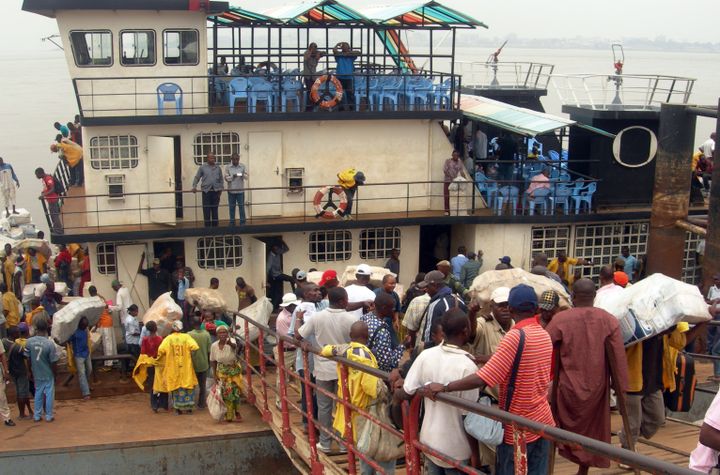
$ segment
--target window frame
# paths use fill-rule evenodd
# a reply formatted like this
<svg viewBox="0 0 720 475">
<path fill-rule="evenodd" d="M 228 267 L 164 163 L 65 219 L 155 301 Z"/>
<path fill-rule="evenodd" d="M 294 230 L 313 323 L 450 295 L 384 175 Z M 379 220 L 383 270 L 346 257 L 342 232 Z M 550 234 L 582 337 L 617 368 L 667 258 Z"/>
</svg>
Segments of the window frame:
<svg viewBox="0 0 720 475">
<path fill-rule="evenodd" d="M 119 31 L 119 64 L 124 67 L 142 67 L 155 66 L 157 63 L 157 48 L 156 31 L 152 29 L 125 29 Z M 152 63 L 139 63 L 125 64 L 123 61 L 123 33 L 150 33 L 152 37 L 153 52 Z M 149 41 L 147 45 L 151 45 Z"/>
<path fill-rule="evenodd" d="M 311 262 L 320 263 L 348 261 L 352 259 L 352 251 L 353 241 L 352 234 L 349 230 L 343 229 L 337 230 L 329 230 L 313 231 L 308 234 L 308 257 Z M 345 243 L 345 248 L 339 251 L 335 249 L 331 251 L 325 250 L 321 252 L 317 249 L 320 242 L 317 238 L 322 233 L 326 238 L 322 243 L 335 242 L 333 243 L 341 242 Z M 337 236 L 342 234 L 343 238 L 342 241 L 338 240 Z M 333 235 L 333 240 L 326 239 L 332 233 Z M 311 250 L 314 244 L 316 247 L 315 251 Z"/>
<path fill-rule="evenodd" d="M 188 28 L 169 28 L 162 30 L 162 50 L 163 64 L 167 66 L 197 66 L 200 62 L 200 34 L 198 29 Z M 196 61 L 193 63 L 169 63 L 165 60 L 167 59 L 166 52 L 166 46 L 165 35 L 170 32 L 176 33 L 189 32 L 194 32 L 197 39 L 198 47 L 196 55 Z M 180 45 L 178 45 L 178 49 L 181 51 Z"/>
<path fill-rule="evenodd" d="M 69 40 L 71 48 L 71 51 L 76 67 L 84 68 L 103 67 L 101 68 L 112 67 L 114 64 L 114 53 L 113 32 L 109 29 L 100 29 L 84 30 L 71 30 L 69 33 Z M 107 33 L 111 37 L 109 42 L 110 46 L 109 64 L 92 64 L 92 57 L 90 57 L 91 63 L 89 64 L 79 64 L 75 49 L 75 43 L 72 35 L 76 33 L 92 34 L 95 33 Z"/>
<path fill-rule="evenodd" d="M 359 237 L 359 244 L 358 251 L 361 260 L 371 260 L 386 259 L 390 257 L 392 249 L 401 249 L 402 233 L 400 228 L 395 226 L 382 227 L 364 228 L 360 230 Z M 388 240 L 392 241 L 392 246 L 388 248 L 378 248 L 377 244 L 381 239 L 387 243 Z M 365 247 L 369 242 L 374 242 L 376 247 L 372 249 Z M 382 237 L 378 237 L 378 233 L 382 231 L 386 234 Z M 371 237 L 367 236 L 370 232 L 374 232 L 375 236 Z M 387 236 L 388 231 L 392 234 Z"/>
<path fill-rule="evenodd" d="M 139 145 L 137 136 L 130 134 L 124 135 L 99 135 L 91 137 L 88 146 L 90 167 L 94 170 L 127 170 L 139 167 Z M 102 150 L 104 146 L 94 144 L 95 141 L 99 141 L 101 139 L 107 139 L 108 145 L 107 144 L 108 155 L 112 155 L 113 147 L 120 151 L 123 148 L 127 148 L 131 156 L 131 150 L 135 150 L 135 156 L 123 157 L 118 157 L 114 158 L 110 156 L 107 158 L 97 157 L 93 157 L 93 152 L 98 153 Z M 128 138 L 128 145 L 110 145 L 111 139 L 116 139 L 118 142 L 120 138 Z M 113 161 L 117 161 L 121 164 L 125 161 L 129 162 L 129 166 L 112 167 Z M 108 163 L 107 167 L 102 166 L 102 163 Z"/>
<path fill-rule="evenodd" d="M 193 148 L 193 160 L 196 165 L 200 166 L 206 163 L 207 153 L 211 152 L 215 154 L 216 158 L 216 163 L 221 166 L 225 166 L 230 165 L 232 152 L 240 154 L 241 150 L 240 133 L 232 131 L 226 132 L 199 132 L 194 135 L 192 144 Z M 227 144 L 221 141 L 213 142 L 214 138 L 217 136 L 221 137 L 226 134 L 230 135 L 230 140 Z M 198 143 L 198 139 L 202 137 L 210 137 L 210 143 Z M 206 146 L 212 149 L 208 152 L 196 153 L 198 147 L 204 148 Z M 218 149 L 225 146 L 230 146 L 230 152 L 226 154 Z"/>
<path fill-rule="evenodd" d="M 196 239 L 196 255 L 198 267 L 202 269 L 221 270 L 236 268 L 241 267 L 244 259 L 243 252 L 243 243 L 241 235 L 221 235 L 217 236 L 207 236 Z M 232 264 L 230 265 L 217 266 L 218 259 L 217 254 L 218 250 L 232 249 L 232 246 L 236 248 L 235 256 L 230 257 Z M 207 245 L 201 245 L 201 243 L 216 243 L 220 239 L 224 240 L 222 247 L 211 247 Z M 208 257 L 208 250 L 212 250 L 214 253 L 213 257 Z M 232 241 L 231 247 L 227 245 L 228 240 Z M 207 265 L 212 261 L 214 265 Z M 226 262 L 228 259 L 227 254 L 225 256 Z M 202 251 L 206 254 L 201 255 Z"/>
<path fill-rule="evenodd" d="M 117 248 L 115 242 L 106 242 L 104 243 L 98 243 L 95 250 L 95 254 L 96 268 L 98 272 L 103 275 L 117 275 Z M 112 255 L 112 263 L 108 263 L 107 257 Z M 112 248 L 111 252 L 107 249 Z M 101 253 L 101 247 L 103 250 Z M 101 261 L 101 255 L 103 256 Z"/>
</svg>

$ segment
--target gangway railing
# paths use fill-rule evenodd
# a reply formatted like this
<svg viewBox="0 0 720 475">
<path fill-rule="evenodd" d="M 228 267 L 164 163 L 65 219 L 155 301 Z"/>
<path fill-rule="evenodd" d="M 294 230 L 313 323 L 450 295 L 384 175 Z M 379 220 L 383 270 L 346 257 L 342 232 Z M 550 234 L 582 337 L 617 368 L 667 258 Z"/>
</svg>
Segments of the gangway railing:
<svg viewBox="0 0 720 475">
<path fill-rule="evenodd" d="M 660 104 L 665 103 L 688 104 L 694 85 L 695 79 L 687 77 L 659 75 L 615 74 L 583 74 L 569 75 L 553 74 L 551 78 L 554 87 L 563 105 L 588 108 L 596 110 L 616 110 L 620 108 L 647 110 L 659 109 Z"/>
<path fill-rule="evenodd" d="M 456 61 L 456 71 L 462 76 L 463 86 L 468 89 L 535 89 L 546 90 L 555 66 L 547 63 L 527 62 L 478 62 Z"/>
<path fill-rule="evenodd" d="M 287 368 L 284 351 L 276 351 L 277 359 L 266 353 L 266 336 L 274 337 L 275 341 L 295 346 L 301 352 L 304 368 L 308 368 L 311 355 L 320 355 L 320 349 L 283 335 L 239 312 L 234 312 L 235 333 L 244 342 L 244 351 L 241 355 L 245 371 L 245 390 L 248 401 L 259 409 L 265 422 L 276 423 L 270 408 L 271 400 L 277 396 L 280 402 L 279 439 L 285 449 L 296 453 L 292 460 L 302 459 L 311 474 L 323 474 L 324 464 L 334 464 L 334 473 L 346 471 L 329 458 L 321 456 L 316 446 L 316 430 L 325 434 L 346 450 L 347 474 L 358 474 L 356 463 L 361 459 L 379 473 L 387 473 L 377 463 L 358 450 L 353 434 L 352 413 L 404 440 L 405 448 L 405 469 L 407 474 L 418 475 L 422 473 L 421 457 L 430 454 L 464 473 L 481 474 L 476 469 L 427 446 L 419 441 L 419 414 L 422 397 L 417 395 L 402 404 L 402 429 L 381 421 L 350 401 L 348 387 L 349 368 L 374 376 L 387 383 L 391 374 L 339 357 L 330 357 L 340 365 L 339 386 L 343 388 L 343 397 L 328 392 L 313 382 L 308 370 L 302 375 Z M 444 403 L 470 413 L 476 413 L 511 426 L 520 435 L 515 443 L 524 444 L 528 433 L 536 434 L 551 442 L 579 447 L 588 452 L 629 466 L 636 469 L 658 474 L 692 475 L 698 472 L 561 429 L 543 424 L 493 407 L 481 405 L 447 394 L 439 393 L 436 398 Z M 289 380 L 298 382 L 306 393 L 318 392 L 332 399 L 344 413 L 346 423 L 344 433 L 339 435 L 330 427 L 324 427 L 314 415 L 313 398 L 308 396 L 305 410 L 296 404 L 297 396 L 289 394 Z M 294 436 L 290 413 L 303 415 L 307 422 L 307 447 L 302 451 L 297 451 L 298 444 L 305 443 Z M 276 366 L 279 376 L 277 386 L 268 369 L 269 364 Z M 257 341 L 251 339 L 251 328 L 257 331 Z M 253 362 L 253 352 L 259 359 Z M 299 452 L 310 454 L 304 457 Z M 516 459 L 516 467 L 520 466 Z"/>
</svg>

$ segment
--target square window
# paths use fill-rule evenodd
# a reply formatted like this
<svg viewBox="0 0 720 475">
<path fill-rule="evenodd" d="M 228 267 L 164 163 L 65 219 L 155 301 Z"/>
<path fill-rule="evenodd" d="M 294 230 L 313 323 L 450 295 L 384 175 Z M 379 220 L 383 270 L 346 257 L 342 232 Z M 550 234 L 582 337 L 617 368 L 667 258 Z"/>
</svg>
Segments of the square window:
<svg viewBox="0 0 720 475">
<path fill-rule="evenodd" d="M 198 53 L 199 47 L 197 30 L 165 30 L 163 33 L 163 49 L 164 63 L 167 65 L 194 65 L 198 64 Z"/>
<path fill-rule="evenodd" d="M 208 269 L 223 269 L 239 267 L 242 265 L 242 239 L 238 236 L 217 236 L 197 239 L 197 260 L 199 268 Z"/>
<path fill-rule="evenodd" d="M 215 153 L 216 160 L 219 165 L 229 165 L 231 162 L 231 155 L 234 153 L 240 153 L 240 142 L 239 134 L 232 132 L 224 132 L 222 133 L 200 133 L 195 136 L 193 143 L 193 156 L 195 164 L 200 165 L 204 164 L 209 153 Z"/>
<path fill-rule="evenodd" d="M 110 31 L 72 31 L 70 34 L 70 41 L 74 59 L 77 66 L 82 67 L 103 67 L 112 66 L 113 60 L 112 35 Z"/>
<path fill-rule="evenodd" d="M 350 231 L 320 231 L 318 232 L 311 232 L 309 236 L 309 257 L 312 262 L 325 262 L 346 261 L 351 259 L 352 251 L 352 237 Z"/>
<path fill-rule="evenodd" d="M 301 193 L 303 189 L 304 173 L 304 168 L 285 168 L 285 176 L 287 181 L 286 186 L 287 184 L 288 193 Z"/>
<path fill-rule="evenodd" d="M 374 228 L 361 230 L 360 235 L 360 246 L 359 250 L 360 258 L 364 260 L 371 259 L 385 259 L 389 257 L 392 249 L 400 249 L 401 236 L 399 228 L 390 227 L 388 228 Z"/>
<path fill-rule="evenodd" d="M 100 170 L 114 170 L 135 168 L 138 164 L 138 148 L 137 137 L 130 135 L 124 135 L 120 136 L 99 136 L 91 138 L 89 147 L 90 155 L 90 164 L 93 169 Z"/>
<path fill-rule="evenodd" d="M 141 30 L 139 31 L 122 31 L 120 35 L 121 64 L 125 66 L 133 66 L 154 65 L 156 61 L 155 48 L 155 32 L 151 30 Z"/>
<path fill-rule="evenodd" d="M 592 259 L 593 265 L 580 267 L 583 277 L 588 277 L 597 280 L 601 266 L 612 265 L 621 252 L 622 246 L 628 246 L 631 254 L 638 259 L 646 253 L 648 232 L 647 221 L 629 221 L 603 224 L 590 224 L 576 225 L 575 230 L 576 237 L 573 257 L 586 257 Z M 593 236 L 593 239 L 578 239 L 579 236 Z"/>
<path fill-rule="evenodd" d="M 100 274 L 107 275 L 112 275 L 116 274 L 116 264 L 115 243 L 103 243 L 97 245 L 96 251 L 97 269 Z"/>
<path fill-rule="evenodd" d="M 531 245 L 531 252 L 530 261 L 534 260 L 534 256 L 540 253 L 545 253 L 550 261 L 554 258 L 559 250 L 569 251 L 569 242 L 570 226 L 544 226 L 542 227 L 533 227 L 531 234 L 532 238 Z"/>
</svg>

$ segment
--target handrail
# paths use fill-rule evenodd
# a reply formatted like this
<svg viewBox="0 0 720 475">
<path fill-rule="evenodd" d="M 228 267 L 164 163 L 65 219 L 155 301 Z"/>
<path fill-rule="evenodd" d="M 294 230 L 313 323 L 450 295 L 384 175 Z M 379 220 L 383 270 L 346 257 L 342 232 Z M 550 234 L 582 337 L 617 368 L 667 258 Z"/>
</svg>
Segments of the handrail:
<svg viewBox="0 0 720 475">
<path fill-rule="evenodd" d="M 234 333 L 242 337 L 245 345 L 246 386 L 248 401 L 256 404 L 257 398 L 253 384 L 253 373 L 261 377 L 261 411 L 266 422 L 272 420 L 268 404 L 268 389 L 280 398 L 281 405 L 282 443 L 290 450 L 296 443 L 291 431 L 289 409 L 300 410 L 287 394 L 286 376 L 303 382 L 308 393 L 314 389 L 333 399 L 345 412 L 345 433 L 340 437 L 334 434 L 332 428 L 323 428 L 313 416 L 312 398 L 308 398 L 308 406 L 303 414 L 308 422 L 310 465 L 314 474 L 321 464 L 315 444 L 315 428 L 327 434 L 347 450 L 348 472 L 352 474 L 356 473 L 355 461 L 358 457 L 380 472 L 385 473 L 377 464 L 358 451 L 353 439 L 352 411 L 404 440 L 406 453 L 406 472 L 411 475 L 419 475 L 421 471 L 419 454 L 430 453 L 465 473 L 480 473 L 474 469 L 428 447 L 420 442 L 417 430 L 421 397 L 415 394 L 410 405 L 406 401 L 403 406 L 403 432 L 375 419 L 363 409 L 359 408 L 351 403 L 348 396 L 348 367 L 389 382 L 389 373 L 354 362 L 340 356 L 328 357 L 340 365 L 340 384 L 343 388 L 344 399 L 328 393 L 311 382 L 307 370 L 302 380 L 297 372 L 288 370 L 284 363 L 284 351 L 278 351 L 278 361 L 264 353 L 265 336 L 269 335 L 280 341 L 294 346 L 300 351 L 306 368 L 308 368 L 310 354 L 320 355 L 320 349 L 310 346 L 303 347 L 300 341 L 278 333 L 268 326 L 255 321 L 241 312 L 232 312 Z M 468 401 L 449 394 L 437 394 L 438 400 L 465 411 L 479 414 L 512 426 L 516 430 L 521 430 L 520 438 L 524 440 L 525 432 L 536 434 L 547 440 L 585 450 L 590 453 L 629 465 L 633 468 L 660 474 L 694 475 L 698 472 L 558 428 L 549 426 L 502 410 Z M 274 388 L 266 383 L 267 363 L 275 364 L 280 372 L 279 386 Z M 255 370 L 250 363 L 250 349 L 258 351 L 260 358 L 260 371 Z M 257 345 L 250 340 L 250 325 L 258 330 Z M 242 327 L 239 331 L 235 326 L 238 318 L 242 320 Z"/>
<path fill-rule="evenodd" d="M 489 89 L 495 88 L 528 89 L 546 89 L 555 67 L 553 64 L 534 62 L 503 62 L 467 61 L 455 61 L 456 69 L 463 78 L 466 87 Z"/>
</svg>

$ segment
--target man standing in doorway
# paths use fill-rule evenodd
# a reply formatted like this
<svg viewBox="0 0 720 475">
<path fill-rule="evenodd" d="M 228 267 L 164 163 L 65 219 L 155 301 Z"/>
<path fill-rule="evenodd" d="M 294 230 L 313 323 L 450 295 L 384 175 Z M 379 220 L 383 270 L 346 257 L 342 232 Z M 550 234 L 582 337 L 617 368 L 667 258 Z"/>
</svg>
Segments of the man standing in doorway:
<svg viewBox="0 0 720 475">
<path fill-rule="evenodd" d="M 631 283 L 635 282 L 637 276 L 637 272 L 639 267 L 638 262 L 636 258 L 630 254 L 629 246 L 623 246 L 621 249 L 621 256 L 624 261 L 624 271 L 627 275 Z"/>
<path fill-rule="evenodd" d="M 247 178 L 248 174 L 244 165 L 239 162 L 239 154 L 233 153 L 231 156 L 231 165 L 227 166 L 224 174 L 224 178 L 227 183 L 229 212 L 229 226 L 235 226 L 235 208 L 239 207 L 239 224 L 244 224 L 246 219 L 245 212 L 245 203 L 244 182 Z"/>
<path fill-rule="evenodd" d="M 445 215 L 450 216 L 450 200 L 449 187 L 454 179 L 463 174 L 464 166 L 460 158 L 460 153 L 456 150 L 454 150 L 450 159 L 447 159 L 444 164 L 443 169 L 444 180 L 443 187 L 444 205 Z"/>
<path fill-rule="evenodd" d="M 143 251 L 137 272 L 147 277 L 148 281 L 150 305 L 161 295 L 171 290 L 171 285 L 170 274 L 160 266 L 160 262 L 158 258 L 153 259 L 152 267 L 148 269 L 143 269 L 143 264 L 145 260 L 145 254 Z"/>
<path fill-rule="evenodd" d="M 35 177 L 43 181 L 43 189 L 41 193 L 40 199 L 45 200 L 47 206 L 47 210 L 50 217 L 51 225 L 51 231 L 56 234 L 63 234 L 63 227 L 60 215 L 59 195 L 55 192 L 55 180 L 52 175 L 46 174 L 43 168 L 37 168 L 35 171 Z"/>
<path fill-rule="evenodd" d="M 283 273 L 282 264 L 282 254 L 289 251 L 289 247 L 282 241 L 273 244 L 268 255 L 266 265 L 267 280 L 270 292 L 270 298 L 273 304 L 273 309 L 278 309 L 282 299 L 284 282 L 289 282 L 293 291 L 295 287 L 293 278 Z"/>
<path fill-rule="evenodd" d="M 19 181 L 11 165 L 4 162 L 0 156 L 0 189 L 2 192 L 6 213 L 6 217 L 10 217 L 10 207 L 12 207 L 12 214 L 19 214 L 16 210 L 16 188 L 20 187 Z"/>
<path fill-rule="evenodd" d="M 192 185 L 192 191 L 197 193 L 197 185 L 201 180 L 202 202 L 204 223 L 206 227 L 214 227 L 218 225 L 218 207 L 220 199 L 220 195 L 223 188 L 223 184 L 222 171 L 216 163 L 216 159 L 214 153 L 208 153 L 206 163 L 199 168 Z"/>
</svg>

